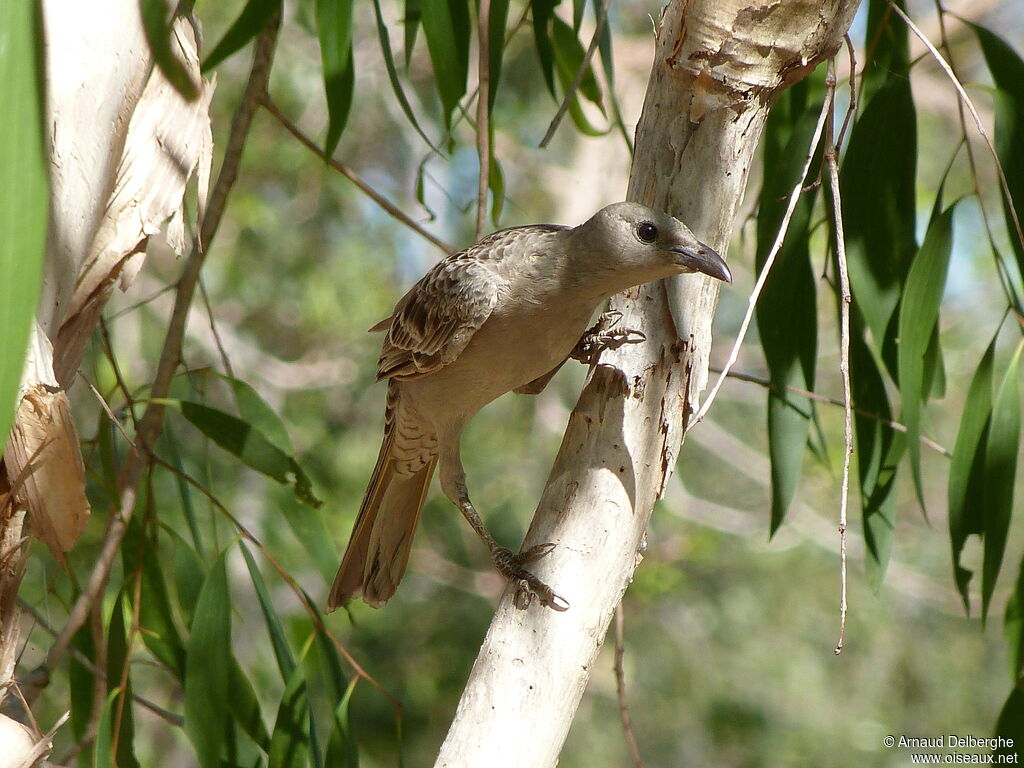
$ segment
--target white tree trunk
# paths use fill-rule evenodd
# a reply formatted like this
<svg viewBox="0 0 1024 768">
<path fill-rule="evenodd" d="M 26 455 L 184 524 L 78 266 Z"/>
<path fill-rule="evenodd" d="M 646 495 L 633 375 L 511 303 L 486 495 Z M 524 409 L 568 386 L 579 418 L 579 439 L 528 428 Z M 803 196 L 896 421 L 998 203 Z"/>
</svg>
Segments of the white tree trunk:
<svg viewBox="0 0 1024 768">
<path fill-rule="evenodd" d="M 523 611 L 515 609 L 509 590 L 503 595 L 436 763 L 437 767 L 554 766 L 614 613 L 636 567 L 650 514 L 673 470 L 685 428 L 706 382 L 711 323 L 718 296 L 718 283 L 699 275 L 643 286 L 613 299 L 612 306 L 622 312 L 625 326 L 643 329 L 648 342 L 605 354 L 590 375 L 574 411 L 524 547 L 548 541 L 558 544 L 552 554 L 535 564 L 536 573 L 571 603 L 565 614 L 536 607 Z M 799 1 L 795 0 L 672 0 L 659 21 L 655 57 L 636 140 L 628 197 L 678 215 L 703 241 L 725 253 L 753 157 L 774 97 L 839 49 L 860 0 Z"/>
</svg>

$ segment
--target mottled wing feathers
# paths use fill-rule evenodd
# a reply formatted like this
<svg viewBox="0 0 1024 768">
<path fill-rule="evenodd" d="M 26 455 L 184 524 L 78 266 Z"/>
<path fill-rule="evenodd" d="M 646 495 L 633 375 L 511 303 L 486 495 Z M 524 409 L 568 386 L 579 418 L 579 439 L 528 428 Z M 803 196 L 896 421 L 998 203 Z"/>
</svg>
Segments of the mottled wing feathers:
<svg viewBox="0 0 1024 768">
<path fill-rule="evenodd" d="M 562 227 L 540 225 L 507 229 L 492 234 L 470 248 L 448 257 L 433 267 L 399 302 L 392 317 L 374 326 L 370 331 L 388 331 L 378 364 L 377 379 L 411 379 L 428 374 L 455 360 L 490 315 L 498 299 L 502 280 L 497 267 L 502 262 L 529 252 L 535 239 L 542 240 Z"/>
</svg>

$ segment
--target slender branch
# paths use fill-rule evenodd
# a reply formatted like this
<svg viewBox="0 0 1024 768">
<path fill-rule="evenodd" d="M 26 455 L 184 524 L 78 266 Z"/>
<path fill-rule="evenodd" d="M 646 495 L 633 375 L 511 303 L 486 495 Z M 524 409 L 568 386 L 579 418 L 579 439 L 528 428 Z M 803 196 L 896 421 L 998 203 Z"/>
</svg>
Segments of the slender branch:
<svg viewBox="0 0 1024 768">
<path fill-rule="evenodd" d="M 337 171 L 354 183 L 360 190 L 374 201 L 387 213 L 446 253 L 453 253 L 455 249 L 429 232 L 407 215 L 398 207 L 374 189 L 352 169 L 338 161 L 327 156 L 324 151 L 283 114 L 268 94 L 263 94 L 261 104 L 293 137 Z"/>
<path fill-rule="evenodd" d="M 603 0 L 596 23 L 595 30 L 587 50 L 572 82 L 566 91 L 562 101 L 544 136 L 539 145 L 542 149 L 547 147 L 575 96 L 582 82 L 599 45 L 601 36 L 606 22 L 611 0 Z"/>
<path fill-rule="evenodd" d="M 486 215 L 490 168 L 490 114 L 489 49 L 489 32 L 490 0 L 478 0 L 478 89 L 476 130 L 477 148 L 479 163 L 476 222 L 476 240 L 482 236 L 486 222 Z"/>
<path fill-rule="evenodd" d="M 277 12 L 257 39 L 250 76 L 234 116 L 222 166 L 210 198 L 198 238 L 186 262 L 176 287 L 175 303 L 151 390 L 153 401 L 166 397 L 181 359 L 185 325 L 207 249 L 218 228 L 230 190 L 236 178 L 244 145 L 261 96 L 265 93 L 281 16 Z M 94 603 L 105 589 L 111 568 L 133 513 L 137 495 L 136 485 L 143 469 L 151 459 L 150 451 L 161 431 L 164 409 L 156 402 L 150 402 L 136 431 L 136 450 L 128 454 L 118 478 L 119 497 L 117 509 L 112 513 L 96 563 L 86 585 L 70 611 L 65 625 L 57 636 L 44 661 L 33 674 L 39 673 L 46 680 L 66 651 L 73 636 L 84 623 Z M 41 689 L 37 687 L 29 692 L 37 696 Z"/>
<path fill-rule="evenodd" d="M 756 384 L 772 390 L 789 392 L 826 404 L 841 407 L 845 405 L 843 400 L 793 386 L 787 386 L 780 388 L 768 379 L 744 372 L 730 371 L 726 375 L 730 378 Z M 903 424 L 854 406 L 852 410 L 855 414 L 875 421 L 897 431 L 907 433 L 907 428 Z M 923 445 L 948 458 L 952 457 L 951 452 L 939 443 L 921 434 L 920 439 Z M 711 372 L 721 373 L 720 368 L 710 367 Z"/>
<path fill-rule="evenodd" d="M 852 301 L 846 255 L 836 149 L 833 139 L 835 96 L 835 58 L 829 60 L 826 84 L 829 113 L 828 125 L 825 135 L 824 161 L 828 170 L 835 237 L 835 249 L 840 285 L 840 370 L 843 383 L 844 403 L 844 436 L 845 446 L 842 479 L 838 529 L 840 537 L 840 623 L 838 639 L 834 650 L 836 654 L 841 653 L 844 643 L 847 612 L 847 519 L 851 457 L 854 449 L 852 425 L 852 400 L 849 365 L 850 327 L 850 305 Z"/>
<path fill-rule="evenodd" d="M 1024 247 L 1024 232 L 1012 198 L 1005 173 L 995 148 L 972 101 L 949 64 L 926 36 L 901 9 L 890 0 L 889 6 L 907 25 L 910 29 L 921 41 L 952 82 L 962 101 L 967 107 L 971 114 L 978 131 L 985 141 L 994 162 L 1001 188 L 1014 228 L 1019 243 Z"/>
<path fill-rule="evenodd" d="M 615 611 L 615 640 L 614 669 L 616 684 L 616 691 L 621 721 L 629 748 L 634 768 L 643 768 L 638 745 L 633 729 L 626 696 L 624 671 L 623 667 L 624 649 L 624 613 L 622 601 L 617 604 Z"/>
<path fill-rule="evenodd" d="M 738 359 L 740 349 L 753 318 L 757 302 L 765 284 L 769 273 L 782 246 L 798 200 L 803 190 L 803 181 L 809 171 L 830 107 L 827 99 L 823 106 L 810 142 L 802 169 L 790 195 L 786 210 L 781 222 L 774 242 L 768 253 L 748 302 L 748 307 L 727 362 L 697 414 L 689 426 L 694 426 L 704 418 L 713 403 L 729 372 Z"/>
</svg>

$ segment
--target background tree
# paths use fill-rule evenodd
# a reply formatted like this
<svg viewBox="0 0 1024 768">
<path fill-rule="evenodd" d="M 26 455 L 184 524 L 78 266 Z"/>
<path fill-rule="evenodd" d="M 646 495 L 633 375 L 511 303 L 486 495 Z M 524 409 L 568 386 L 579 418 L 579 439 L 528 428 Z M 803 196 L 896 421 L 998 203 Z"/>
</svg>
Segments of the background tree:
<svg viewBox="0 0 1024 768">
<path fill-rule="evenodd" d="M 431 3 L 375 7 L 364 19 L 348 2 L 286 5 L 278 38 L 276 2 L 235 7 L 199 7 L 220 89 L 211 106 L 222 166 L 200 230 L 203 246 L 179 265 L 155 244 L 132 292 L 108 307 L 104 327 L 78 368 L 103 396 L 114 422 L 82 383 L 70 393 L 83 443 L 91 518 L 64 569 L 42 546 L 5 548 L 5 564 L 28 552 L 20 593 L 26 610 L 18 678 L 44 731 L 71 702 L 71 724 L 55 736 L 61 762 L 165 763 L 290 764 L 393 763 L 397 749 L 418 763 L 434 756 L 493 606 L 472 596 L 502 589 L 442 499 L 429 504 L 409 579 L 389 609 L 321 620 L 317 610 L 344 537 L 366 478 L 381 394 L 370 382 L 375 339 L 362 334 L 437 254 L 496 222 L 577 221 L 623 192 L 631 130 L 651 66 L 651 35 L 642 6 Z M 911 10 L 965 80 L 993 84 L 969 90 L 1000 156 L 1005 183 L 949 80 L 891 5 L 875 2 L 851 27 L 859 76 L 852 92 L 841 53 L 833 130 L 810 141 L 831 92 L 822 67 L 777 98 L 730 255 L 735 267 L 766 262 L 793 188 L 804 186 L 758 308 L 759 340 L 740 349 L 736 373 L 769 386 L 766 405 L 754 384 L 729 381 L 683 449 L 630 592 L 623 678 L 632 681 L 633 735 L 652 764 L 904 764 L 907 755 L 881 746 L 886 733 L 1013 732 L 1023 721 L 1018 687 L 1006 701 L 1005 649 L 1020 680 L 1019 582 L 998 576 L 1001 560 L 1020 557 L 1020 532 L 1009 526 L 1016 476 L 1021 251 L 1012 208 L 1020 183 L 1020 55 L 986 29 L 1009 35 L 1022 22 L 1010 6 L 957 8 L 983 28 L 931 7 Z M 482 413 L 468 436 L 469 475 L 489 479 L 476 494 L 500 538 L 515 541 L 536 498 L 583 371 L 569 372 L 538 402 L 510 399 Z M 834 204 L 827 169 L 809 147 L 828 158 L 829 135 L 839 148 L 841 204 L 852 287 L 850 354 L 857 443 L 853 484 L 864 511 L 863 540 L 852 517 L 848 545 L 856 556 L 847 651 L 833 660 L 838 502 L 843 464 L 843 413 L 838 361 Z M 562 763 L 623 762 L 627 742 L 607 724 L 620 718 L 610 651 L 603 653 L 562 755 Z M 192 96 L 166 44 L 167 18 L 145 1 L 140 18 L 163 77 Z M 951 585 L 988 611 L 1006 605 L 1009 645 L 963 619 Z M 736 333 L 752 272 L 722 297 L 719 339 Z M 935 552 L 940 540 L 911 509 L 926 505 L 934 528 L 948 512 L 955 579 Z M 533 148 L 560 102 L 579 132 L 561 127 L 543 152 Z M 325 148 L 350 162 L 329 168 L 301 144 L 326 129 Z M 16 109 L 26 136 L 38 140 L 38 107 Z M 728 50 L 706 60 L 712 84 L 728 74 Z M 716 102 L 691 101 L 688 117 L 711 120 Z M 24 344 L 16 343 L 2 370 L 22 371 Z M 769 35 L 763 15 L 739 13 L 749 29 Z M 256 38 L 256 66 L 234 54 Z M 7 192 L 4 211 L 32 201 Z M 29 233 L 22 213 L 4 231 Z M 262 86 L 276 48 L 268 99 Z M 843 129 L 850 92 L 859 98 Z M 290 485 L 268 484 L 247 466 Z M 14 279 L 2 289 L 32 295 Z M 2 172 L 22 173 L 9 157 Z"/>
</svg>

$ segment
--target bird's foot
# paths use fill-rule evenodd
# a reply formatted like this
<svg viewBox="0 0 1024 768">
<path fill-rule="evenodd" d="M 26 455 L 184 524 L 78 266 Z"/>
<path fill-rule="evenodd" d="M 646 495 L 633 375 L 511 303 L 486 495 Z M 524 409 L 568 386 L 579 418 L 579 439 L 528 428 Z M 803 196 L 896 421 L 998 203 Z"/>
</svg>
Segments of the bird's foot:
<svg viewBox="0 0 1024 768">
<path fill-rule="evenodd" d="M 492 555 L 496 569 L 516 587 L 514 602 L 516 608 L 523 610 L 528 608 L 536 598 L 541 605 L 560 612 L 569 609 L 569 603 L 557 594 L 546 584 L 522 566 L 539 559 L 550 553 L 556 546 L 552 543 L 544 543 L 532 547 L 524 552 L 514 553 L 505 547 L 499 547 L 493 550 Z"/>
<path fill-rule="evenodd" d="M 641 331 L 630 328 L 617 328 L 613 327 L 622 319 L 622 313 L 616 310 L 612 310 L 602 314 L 597 321 L 581 338 L 570 354 L 570 357 L 583 363 L 589 365 L 594 363 L 602 351 L 609 349 L 616 349 L 626 344 L 633 344 L 640 343 L 646 340 L 646 335 Z"/>
</svg>

